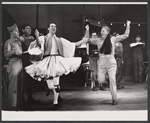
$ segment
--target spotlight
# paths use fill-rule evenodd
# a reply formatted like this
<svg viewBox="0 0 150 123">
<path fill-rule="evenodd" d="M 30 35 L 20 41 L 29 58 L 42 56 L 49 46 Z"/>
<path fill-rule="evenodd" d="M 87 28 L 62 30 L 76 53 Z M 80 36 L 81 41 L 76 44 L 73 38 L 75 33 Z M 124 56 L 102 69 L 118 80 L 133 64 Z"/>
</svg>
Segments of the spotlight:
<svg viewBox="0 0 150 123">
<path fill-rule="evenodd" d="M 137 25 L 140 26 L 140 24 Z"/>
<path fill-rule="evenodd" d="M 88 21 L 86 18 L 86 23 Z"/>
<path fill-rule="evenodd" d="M 111 27 L 113 25 L 111 22 Z"/>
<path fill-rule="evenodd" d="M 126 24 L 123 25 L 126 26 Z"/>
<path fill-rule="evenodd" d="M 97 23 L 100 24 L 100 22 Z"/>
</svg>

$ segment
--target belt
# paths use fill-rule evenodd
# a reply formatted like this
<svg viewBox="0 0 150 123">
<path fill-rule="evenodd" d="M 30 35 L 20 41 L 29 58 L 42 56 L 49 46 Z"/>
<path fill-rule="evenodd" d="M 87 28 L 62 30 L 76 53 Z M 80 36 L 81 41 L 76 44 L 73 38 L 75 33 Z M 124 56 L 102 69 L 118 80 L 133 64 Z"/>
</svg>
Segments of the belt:
<svg viewBox="0 0 150 123">
<path fill-rule="evenodd" d="M 45 55 L 42 57 L 54 56 L 61 56 L 58 54 L 47 54 L 49 55 Z"/>
<path fill-rule="evenodd" d="M 114 55 L 99 55 L 99 57 L 114 57 Z"/>
</svg>

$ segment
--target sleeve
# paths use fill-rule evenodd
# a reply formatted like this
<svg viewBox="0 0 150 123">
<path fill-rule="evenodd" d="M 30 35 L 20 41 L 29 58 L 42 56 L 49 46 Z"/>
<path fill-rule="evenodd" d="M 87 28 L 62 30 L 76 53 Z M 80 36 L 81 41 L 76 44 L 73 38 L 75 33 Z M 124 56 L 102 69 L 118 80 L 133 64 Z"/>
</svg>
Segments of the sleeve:
<svg viewBox="0 0 150 123">
<path fill-rule="evenodd" d="M 122 41 L 129 37 L 130 30 L 130 26 L 127 26 L 126 29 L 125 33 L 116 37 L 114 35 L 112 38 L 113 41 L 115 41 L 115 43 L 121 41 Z"/>
<path fill-rule="evenodd" d="M 15 56 L 15 49 L 12 49 L 12 48 L 9 42 L 7 41 L 4 46 L 4 56 L 7 58 L 11 58 L 9 57 Z"/>
<path fill-rule="evenodd" d="M 75 51 L 75 43 L 73 43 L 67 40 L 68 39 L 60 38 L 61 42 L 62 42 L 63 52 L 63 56 L 66 57 L 74 57 Z"/>
</svg>

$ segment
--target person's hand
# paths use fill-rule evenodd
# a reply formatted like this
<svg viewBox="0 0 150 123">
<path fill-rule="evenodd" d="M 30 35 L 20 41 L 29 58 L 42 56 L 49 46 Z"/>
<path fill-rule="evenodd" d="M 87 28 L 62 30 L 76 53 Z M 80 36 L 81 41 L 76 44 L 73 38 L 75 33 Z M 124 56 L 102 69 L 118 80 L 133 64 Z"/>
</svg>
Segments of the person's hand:
<svg viewBox="0 0 150 123">
<path fill-rule="evenodd" d="M 130 26 L 131 22 L 132 21 L 127 20 L 127 26 Z"/>
<path fill-rule="evenodd" d="M 36 28 L 35 32 L 35 36 L 38 37 L 39 37 L 39 32 Z"/>
<path fill-rule="evenodd" d="M 85 27 L 88 32 L 89 30 L 89 25 L 86 25 Z"/>
<path fill-rule="evenodd" d="M 22 50 L 17 49 L 15 52 L 15 54 L 19 56 L 20 55 L 22 55 Z"/>
<path fill-rule="evenodd" d="M 21 36 L 20 35 L 19 39 L 22 43 L 24 40 L 25 39 Z"/>
</svg>

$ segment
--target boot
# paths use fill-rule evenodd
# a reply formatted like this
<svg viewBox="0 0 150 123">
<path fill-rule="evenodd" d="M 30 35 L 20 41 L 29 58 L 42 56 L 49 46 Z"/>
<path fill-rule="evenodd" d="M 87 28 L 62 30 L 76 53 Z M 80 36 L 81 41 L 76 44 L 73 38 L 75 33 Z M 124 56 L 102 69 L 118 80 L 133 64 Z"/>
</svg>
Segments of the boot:
<svg viewBox="0 0 150 123">
<path fill-rule="evenodd" d="M 113 100 L 112 103 L 112 105 L 117 105 L 119 103 L 115 100 Z"/>
<path fill-rule="evenodd" d="M 105 91 L 106 91 L 106 87 L 105 89 L 103 85 L 100 85 L 100 90 Z"/>
</svg>

